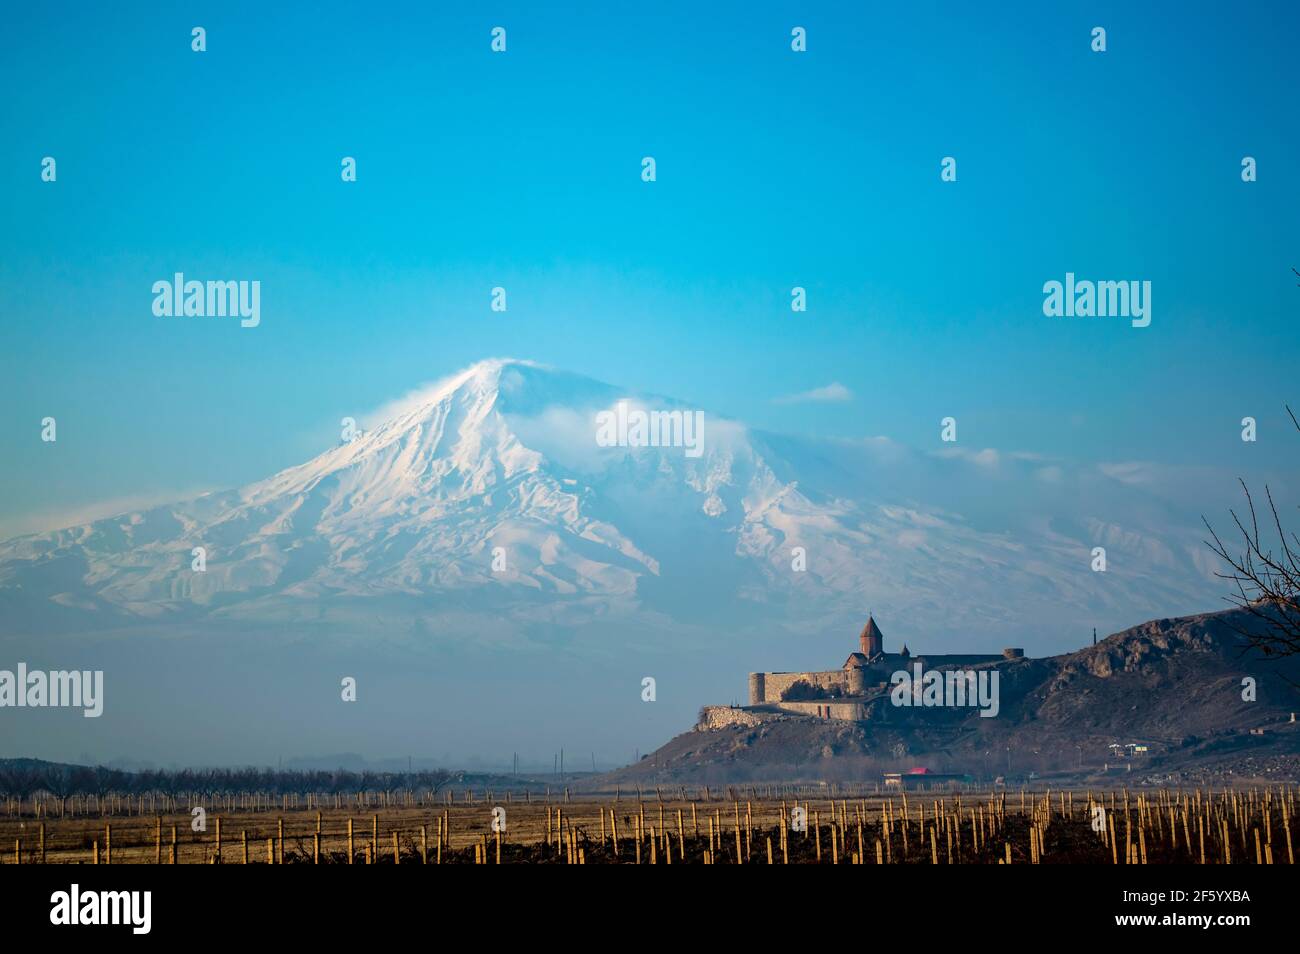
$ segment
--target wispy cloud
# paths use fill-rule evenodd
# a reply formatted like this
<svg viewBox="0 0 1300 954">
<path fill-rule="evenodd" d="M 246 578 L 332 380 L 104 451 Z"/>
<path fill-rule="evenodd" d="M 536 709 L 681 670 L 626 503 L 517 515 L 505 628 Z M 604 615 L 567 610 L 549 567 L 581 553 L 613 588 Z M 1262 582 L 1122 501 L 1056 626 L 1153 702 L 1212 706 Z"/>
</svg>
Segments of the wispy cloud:
<svg viewBox="0 0 1300 954">
<path fill-rule="evenodd" d="M 396 399 L 382 405 L 363 417 L 362 422 L 368 427 L 374 427 L 433 403 L 464 382 L 467 377 L 498 365 L 515 364 L 543 368 L 548 366 L 535 362 L 521 359 L 497 357 L 481 360 L 456 372 L 418 386 Z"/>
<path fill-rule="evenodd" d="M 112 498 L 76 507 L 33 512 L 7 519 L 0 519 L 0 540 L 33 533 L 42 533 L 87 524 L 110 517 L 150 509 L 157 506 L 189 500 L 210 492 L 208 488 L 166 491 Z"/>
<path fill-rule="evenodd" d="M 827 385 L 807 391 L 781 397 L 774 399 L 774 403 L 783 404 L 808 403 L 825 403 L 844 402 L 852 399 L 852 393 L 848 388 L 837 382 L 833 382 Z"/>
</svg>

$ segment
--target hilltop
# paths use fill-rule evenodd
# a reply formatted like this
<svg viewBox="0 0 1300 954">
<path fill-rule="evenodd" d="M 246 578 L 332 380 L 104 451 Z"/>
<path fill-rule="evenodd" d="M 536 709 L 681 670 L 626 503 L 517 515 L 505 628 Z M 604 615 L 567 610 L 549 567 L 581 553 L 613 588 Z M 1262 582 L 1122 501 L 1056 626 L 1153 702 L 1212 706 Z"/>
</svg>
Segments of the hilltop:
<svg viewBox="0 0 1300 954">
<path fill-rule="evenodd" d="M 981 719 L 975 711 L 881 708 L 863 722 L 830 721 L 786 713 L 746 713 L 745 724 L 693 729 L 678 736 L 634 765 L 603 777 L 601 783 L 705 783 L 789 779 L 824 780 L 872 779 L 884 772 L 926 767 L 932 771 L 1021 778 L 1034 775 L 1087 779 L 1120 773 L 1135 782 L 1151 778 L 1176 781 L 1300 780 L 1300 725 L 1290 720 L 1300 709 L 1300 660 L 1266 662 L 1246 657 L 1238 631 L 1253 622 L 1247 612 L 1236 610 L 1145 622 L 1076 652 L 1048 658 L 1011 660 L 1001 664 L 1001 710 L 997 718 Z M 1145 745 L 1145 754 L 1119 757 L 1108 746 Z M 1256 702 L 1243 699 L 1243 679 L 1256 679 Z"/>
</svg>

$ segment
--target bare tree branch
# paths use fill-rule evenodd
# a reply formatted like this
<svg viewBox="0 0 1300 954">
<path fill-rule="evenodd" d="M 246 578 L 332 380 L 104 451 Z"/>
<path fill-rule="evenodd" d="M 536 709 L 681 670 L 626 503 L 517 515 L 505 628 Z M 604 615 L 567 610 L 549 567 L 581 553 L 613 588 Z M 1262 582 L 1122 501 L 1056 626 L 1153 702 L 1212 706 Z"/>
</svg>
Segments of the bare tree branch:
<svg viewBox="0 0 1300 954">
<path fill-rule="evenodd" d="M 1245 641 L 1248 648 L 1256 649 L 1266 657 L 1300 656 L 1300 538 L 1284 529 L 1277 506 L 1267 485 L 1265 492 L 1272 529 L 1277 538 L 1276 545 L 1261 535 L 1254 499 L 1245 481 L 1239 479 L 1247 501 L 1248 519 L 1243 520 L 1234 510 L 1229 512 L 1241 540 L 1240 551 L 1231 550 L 1203 516 L 1210 538 L 1205 543 L 1227 566 L 1227 572 L 1216 572 L 1217 577 L 1230 581 L 1236 591 L 1225 599 L 1247 612 L 1261 626 L 1240 626 L 1229 624 Z M 1300 422 L 1288 404 L 1285 409 L 1299 432 Z"/>
</svg>

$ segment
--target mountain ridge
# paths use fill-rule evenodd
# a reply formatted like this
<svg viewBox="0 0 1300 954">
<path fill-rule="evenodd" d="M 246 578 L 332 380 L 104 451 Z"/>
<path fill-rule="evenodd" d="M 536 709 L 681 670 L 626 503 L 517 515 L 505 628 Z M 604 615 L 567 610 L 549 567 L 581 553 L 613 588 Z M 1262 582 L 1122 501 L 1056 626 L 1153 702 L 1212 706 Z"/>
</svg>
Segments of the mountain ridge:
<svg viewBox="0 0 1300 954">
<path fill-rule="evenodd" d="M 305 462 L 241 487 L 0 543 L 0 609 L 21 628 L 62 631 L 98 626 L 106 619 L 141 623 L 209 618 L 322 620 L 368 612 L 367 601 L 436 619 L 453 603 L 522 620 L 590 621 L 639 613 L 667 620 L 693 618 L 727 603 L 805 627 L 876 605 L 923 628 L 986 631 L 1039 624 L 1069 610 L 1068 624 L 1148 614 L 1151 609 L 1196 605 L 1208 575 L 1197 531 L 1170 530 L 1158 500 L 1094 470 L 1082 470 L 1072 484 L 1034 456 L 949 448 L 926 456 L 887 441 L 819 442 L 770 434 L 706 414 L 703 456 L 694 460 L 675 447 L 598 447 L 594 416 L 620 399 L 655 408 L 688 409 L 681 401 L 634 392 L 527 361 L 491 358 L 393 402 L 376 425 Z M 1026 510 L 990 510 L 989 483 L 1013 484 Z M 1089 573 L 1089 548 L 1098 542 L 1113 550 L 1113 573 Z M 1056 501 L 1083 500 L 1084 513 L 1061 518 Z M 205 570 L 191 571 L 196 546 L 204 548 Z"/>
</svg>

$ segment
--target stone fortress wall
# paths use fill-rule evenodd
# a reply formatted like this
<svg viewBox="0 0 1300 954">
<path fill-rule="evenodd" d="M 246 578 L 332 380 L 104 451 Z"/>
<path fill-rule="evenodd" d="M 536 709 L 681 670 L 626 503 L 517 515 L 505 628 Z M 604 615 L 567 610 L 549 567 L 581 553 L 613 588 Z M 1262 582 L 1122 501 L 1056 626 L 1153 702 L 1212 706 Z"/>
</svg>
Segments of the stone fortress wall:
<svg viewBox="0 0 1300 954">
<path fill-rule="evenodd" d="M 883 649 L 883 635 L 870 616 L 859 638 L 860 650 L 852 653 L 840 669 L 826 671 L 750 672 L 748 680 L 748 707 L 705 706 L 698 729 L 719 728 L 731 725 L 757 725 L 781 712 L 827 719 L 864 720 L 871 701 L 887 691 L 892 674 L 900 670 L 912 672 L 917 665 L 923 670 L 985 667 L 1023 658 L 1023 649 L 1007 648 L 999 654 L 962 654 L 912 655 L 905 645 L 899 653 L 886 653 Z M 799 683 L 799 694 L 804 698 L 784 698 Z"/>
</svg>

